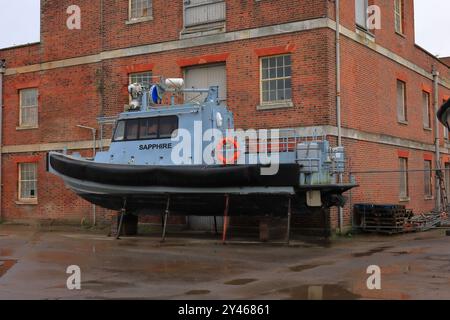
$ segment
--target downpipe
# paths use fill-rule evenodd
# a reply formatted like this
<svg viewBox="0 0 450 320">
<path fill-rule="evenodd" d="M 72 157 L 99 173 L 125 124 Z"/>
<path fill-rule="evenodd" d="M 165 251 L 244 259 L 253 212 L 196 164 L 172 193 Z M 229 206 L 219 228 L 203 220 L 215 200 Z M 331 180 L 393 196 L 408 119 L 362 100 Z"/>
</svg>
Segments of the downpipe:
<svg viewBox="0 0 450 320">
<path fill-rule="evenodd" d="M 440 145 L 439 126 L 439 122 L 437 117 L 437 113 L 439 108 L 439 73 L 434 65 L 432 70 L 433 82 L 433 93 L 434 97 L 433 98 L 434 110 L 435 144 L 435 161 L 436 169 L 441 169 L 440 160 Z M 441 193 L 439 181 L 437 173 L 435 176 L 435 205 L 437 212 L 441 212 Z"/>
<path fill-rule="evenodd" d="M 336 33 L 335 37 L 336 53 L 336 119 L 338 146 L 341 147 L 342 145 L 341 120 L 341 63 L 340 40 L 340 0 L 335 0 L 335 7 Z M 338 209 L 338 217 L 339 231 L 342 235 L 343 229 L 343 208 L 339 206 Z M 343 183 L 343 175 L 339 173 L 339 183 Z"/>
<path fill-rule="evenodd" d="M 6 71 L 6 61 L 4 60 L 0 60 L 0 220 L 1 222 L 3 217 L 2 212 L 2 160 L 2 150 L 3 144 L 2 144 L 3 122 L 3 78 Z"/>
</svg>

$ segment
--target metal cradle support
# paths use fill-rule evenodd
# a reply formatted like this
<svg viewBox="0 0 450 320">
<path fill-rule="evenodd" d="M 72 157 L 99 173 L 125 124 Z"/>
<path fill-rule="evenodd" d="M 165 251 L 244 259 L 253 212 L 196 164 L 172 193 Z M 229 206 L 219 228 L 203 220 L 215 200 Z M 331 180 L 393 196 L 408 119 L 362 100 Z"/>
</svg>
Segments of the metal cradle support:
<svg viewBox="0 0 450 320">
<path fill-rule="evenodd" d="M 286 240 L 286 244 L 288 244 L 290 243 L 291 225 L 292 210 L 291 203 L 291 198 L 289 195 L 288 202 L 288 206 L 287 219 L 288 217 L 287 224 Z"/>
<path fill-rule="evenodd" d="M 166 234 L 167 224 L 170 211 L 170 196 L 169 194 L 167 198 L 166 209 L 164 213 L 163 226 L 163 228 L 161 242 L 165 242 Z"/>
<path fill-rule="evenodd" d="M 126 213 L 126 210 L 127 200 L 125 197 L 123 200 L 123 204 L 122 208 L 120 212 L 120 219 L 119 224 L 117 229 L 116 240 L 120 239 L 120 237 L 122 229 L 123 219 Z"/>
<path fill-rule="evenodd" d="M 223 231 L 223 236 L 222 241 L 224 245 L 226 241 L 226 239 L 228 226 L 229 220 L 229 196 L 228 193 L 225 197 L 225 207 L 224 212 Z"/>
<path fill-rule="evenodd" d="M 218 233 L 217 222 L 217 218 L 218 217 L 214 216 L 214 226 L 215 234 L 217 237 Z"/>
</svg>

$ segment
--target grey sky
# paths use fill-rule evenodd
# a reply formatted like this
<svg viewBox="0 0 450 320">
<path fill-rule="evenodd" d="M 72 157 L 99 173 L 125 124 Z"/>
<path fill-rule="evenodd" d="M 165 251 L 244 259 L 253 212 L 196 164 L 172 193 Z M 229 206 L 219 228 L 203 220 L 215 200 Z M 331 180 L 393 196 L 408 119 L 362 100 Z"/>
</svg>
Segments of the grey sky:
<svg viewBox="0 0 450 320">
<path fill-rule="evenodd" d="M 448 15 L 450 11 L 450 1 L 446 0 L 414 0 L 415 4 L 416 22 L 416 43 L 432 53 L 441 56 L 450 56 L 450 28 L 448 25 Z M 4 0 L 0 0 L 0 48 L 29 43 L 39 41 L 39 0 L 18 0 L 14 1 Z M 352 0 L 342 0 L 345 1 L 354 1 Z"/>
</svg>

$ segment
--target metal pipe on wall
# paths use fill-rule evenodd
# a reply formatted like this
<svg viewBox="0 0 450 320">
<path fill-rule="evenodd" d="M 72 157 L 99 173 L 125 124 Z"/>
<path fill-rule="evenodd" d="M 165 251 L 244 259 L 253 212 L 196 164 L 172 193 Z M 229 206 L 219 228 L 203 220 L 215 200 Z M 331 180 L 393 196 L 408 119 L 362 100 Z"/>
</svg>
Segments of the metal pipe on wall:
<svg viewBox="0 0 450 320">
<path fill-rule="evenodd" d="M 336 46 L 336 119 L 338 146 L 342 146 L 341 121 L 341 63 L 340 40 L 340 0 L 335 0 L 335 6 L 336 34 L 335 38 Z M 338 216 L 339 230 L 342 234 L 343 228 L 343 208 L 339 206 L 338 211 Z M 343 176 L 341 173 L 339 176 L 339 182 L 342 183 L 343 181 Z"/>
<path fill-rule="evenodd" d="M 436 169 L 440 169 L 440 147 L 439 122 L 437 117 L 437 113 L 439 108 L 439 73 L 434 65 L 432 70 L 433 80 L 433 99 L 434 111 L 435 143 L 435 151 Z M 440 192 L 441 192 L 440 188 L 439 179 L 437 174 L 435 174 L 435 205 L 437 211 L 441 211 L 441 201 Z"/>
<path fill-rule="evenodd" d="M 3 77 L 6 71 L 6 61 L 4 60 L 0 60 L 0 222 L 2 219 L 2 149 L 2 145 L 3 113 Z"/>
</svg>

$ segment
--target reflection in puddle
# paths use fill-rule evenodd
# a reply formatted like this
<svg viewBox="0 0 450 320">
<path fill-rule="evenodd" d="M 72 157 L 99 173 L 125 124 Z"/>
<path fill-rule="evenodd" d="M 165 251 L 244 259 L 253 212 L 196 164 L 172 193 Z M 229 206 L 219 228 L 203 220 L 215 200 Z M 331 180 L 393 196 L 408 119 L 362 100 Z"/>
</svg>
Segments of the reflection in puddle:
<svg viewBox="0 0 450 320">
<path fill-rule="evenodd" d="M 371 256 L 374 254 L 382 252 L 388 249 L 392 248 L 392 246 L 382 246 L 384 247 L 375 248 L 366 252 L 358 253 L 354 253 L 353 256 L 356 257 L 366 257 Z"/>
<path fill-rule="evenodd" d="M 208 294 L 211 292 L 208 290 L 192 290 L 185 293 L 187 295 L 203 295 Z"/>
<path fill-rule="evenodd" d="M 10 269 L 17 263 L 17 260 L 0 260 L 0 277 L 1 277 Z"/>
<path fill-rule="evenodd" d="M 228 282 L 226 282 L 223 284 L 229 285 L 233 285 L 237 286 L 244 285 L 257 281 L 257 279 L 236 279 Z"/>
<path fill-rule="evenodd" d="M 283 294 L 288 294 L 290 299 L 299 300 L 354 300 L 360 298 L 360 296 L 349 291 L 341 286 L 337 285 L 305 285 L 301 286 L 288 288 L 278 291 Z"/>
<path fill-rule="evenodd" d="M 0 249 L 0 256 L 7 257 L 12 256 L 13 252 L 11 249 L 7 249 L 4 248 Z"/>
</svg>

